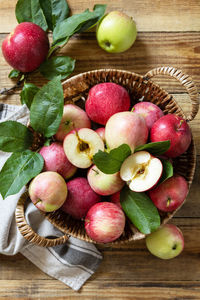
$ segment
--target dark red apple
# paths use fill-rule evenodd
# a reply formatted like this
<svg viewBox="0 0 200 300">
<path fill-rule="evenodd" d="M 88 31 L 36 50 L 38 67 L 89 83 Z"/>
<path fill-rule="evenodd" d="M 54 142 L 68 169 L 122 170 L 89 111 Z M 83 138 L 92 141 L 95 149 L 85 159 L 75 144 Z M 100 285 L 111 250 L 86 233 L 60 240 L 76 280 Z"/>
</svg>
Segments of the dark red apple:
<svg viewBox="0 0 200 300">
<path fill-rule="evenodd" d="M 108 243 L 113 241 L 120 237 L 123 232 L 125 225 L 125 216 L 123 212 L 116 204 L 108 202 L 99 202 L 90 208 L 85 218 L 85 228 L 88 235 L 95 241 L 99 243 Z"/>
<path fill-rule="evenodd" d="M 130 106 L 130 98 L 128 93 L 126 89 L 119 85 L 111 82 L 107 82 L 105 83 L 101 83 L 94 86 L 90 89 L 86 103 L 86 112 L 90 119 L 95 122 L 99 124 L 105 125 L 108 119 L 115 113 L 129 110 Z"/>
<path fill-rule="evenodd" d="M 157 142 L 161 141 L 170 140 L 170 147 L 165 153 L 166 156 L 171 157 L 175 157 L 179 156 L 185 152 L 188 148 L 191 142 L 191 132 L 186 120 L 176 115 L 172 114 L 169 114 L 162 117 L 154 123 L 152 127 L 150 132 L 150 136 L 151 142 Z"/>
<path fill-rule="evenodd" d="M 61 209 L 65 212 L 73 216 L 74 218 L 79 219 L 83 218 L 91 207 L 95 204 L 101 200 L 101 197 L 94 192 L 91 188 L 86 178 L 82 177 L 77 177 L 67 182 L 68 195 L 66 200 Z"/>
<path fill-rule="evenodd" d="M 179 207 L 182 204 L 186 197 L 188 193 L 188 186 L 187 182 L 184 177 L 183 177 L 179 175 L 175 175 L 173 176 L 162 183 L 155 188 L 149 191 L 149 195 L 151 199 L 157 208 L 162 211 L 169 212 L 173 211 Z"/>
<path fill-rule="evenodd" d="M 35 24 L 30 22 L 23 22 L 16 26 L 16 27 L 5 39 L 2 44 L 2 49 L 3 55 L 5 59 L 13 68 L 18 70 L 22 72 L 30 72 L 38 68 L 43 61 L 44 61 L 47 56 L 49 48 L 49 41 L 46 32 L 42 28 Z"/>
</svg>

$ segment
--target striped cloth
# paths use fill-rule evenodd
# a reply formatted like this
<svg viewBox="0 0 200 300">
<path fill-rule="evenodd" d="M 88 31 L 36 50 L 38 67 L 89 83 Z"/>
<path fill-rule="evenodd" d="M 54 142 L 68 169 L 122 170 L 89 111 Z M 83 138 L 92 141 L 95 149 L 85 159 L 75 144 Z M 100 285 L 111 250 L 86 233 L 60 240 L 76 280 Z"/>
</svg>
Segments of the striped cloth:
<svg viewBox="0 0 200 300">
<path fill-rule="evenodd" d="M 17 202 L 21 194 L 24 192 L 25 188 L 23 188 L 18 194 L 8 197 L 3 201 L 0 195 L 0 253 L 7 255 L 14 255 L 19 252 L 23 254 L 27 258 L 34 264 L 47 274 L 61 281 L 76 291 L 79 290 L 84 283 L 96 270 L 102 259 L 101 255 L 94 245 L 71 237 L 66 244 L 53 247 L 45 248 L 29 243 L 22 237 L 16 226 L 14 214 Z M 29 201 L 26 211 L 26 219 L 34 230 L 39 234 L 46 237 L 54 236 L 57 237 L 62 235 L 62 233 L 43 217 L 35 206 Z M 0 122 L 7 120 L 15 120 L 25 125 L 27 124 L 29 117 L 29 112 L 26 106 L 17 106 L 4 104 L 0 104 Z M 0 151 L 0 169 L 11 154 Z"/>
</svg>

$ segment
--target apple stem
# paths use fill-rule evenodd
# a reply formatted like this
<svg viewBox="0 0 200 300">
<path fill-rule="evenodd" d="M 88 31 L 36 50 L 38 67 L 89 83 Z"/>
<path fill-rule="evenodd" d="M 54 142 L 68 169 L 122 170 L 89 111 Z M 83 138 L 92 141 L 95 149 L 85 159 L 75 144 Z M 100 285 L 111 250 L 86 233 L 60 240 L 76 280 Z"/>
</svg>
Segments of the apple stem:
<svg viewBox="0 0 200 300">
<path fill-rule="evenodd" d="M 179 128 L 181 127 L 183 122 L 184 122 L 184 120 L 180 120 L 180 122 L 178 126 L 177 125 L 177 129 L 181 129 Z"/>
<path fill-rule="evenodd" d="M 167 206 L 168 208 L 171 202 L 171 199 L 169 197 L 167 200 Z"/>
<path fill-rule="evenodd" d="M 97 174 L 99 174 L 99 172 L 97 170 L 93 169 L 91 170 L 93 171 Z"/>
</svg>

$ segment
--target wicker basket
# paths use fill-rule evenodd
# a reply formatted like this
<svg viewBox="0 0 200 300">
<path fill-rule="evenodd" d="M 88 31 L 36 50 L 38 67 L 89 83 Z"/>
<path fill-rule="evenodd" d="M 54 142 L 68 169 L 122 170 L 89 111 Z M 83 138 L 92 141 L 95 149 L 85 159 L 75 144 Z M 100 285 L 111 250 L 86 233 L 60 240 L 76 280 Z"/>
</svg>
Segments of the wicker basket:
<svg viewBox="0 0 200 300">
<path fill-rule="evenodd" d="M 114 82 L 121 85 L 127 89 L 131 97 L 133 105 L 140 100 L 149 101 L 159 106 L 165 114 L 172 113 L 185 118 L 188 122 L 194 119 L 198 111 L 199 106 L 197 90 L 192 80 L 189 76 L 182 73 L 181 71 L 171 67 L 161 67 L 149 71 L 145 76 L 141 76 L 132 72 L 109 69 L 97 70 L 83 73 L 66 80 L 63 84 L 65 103 L 71 103 L 76 102 L 76 104 L 82 106 L 90 88 L 97 83 L 106 82 Z M 24 212 L 24 206 L 29 194 L 26 191 L 19 200 L 16 210 L 16 223 L 22 235 L 29 241 L 45 247 L 53 246 L 64 243 L 71 236 L 90 242 L 95 242 L 88 237 L 84 228 L 84 222 L 74 219 L 60 210 L 50 213 L 43 213 L 48 220 L 56 227 L 64 233 L 62 237 L 51 239 L 44 238 L 35 233 L 31 227 L 26 223 Z M 191 103 L 191 112 L 186 116 L 182 110 L 171 95 L 150 80 L 154 75 L 167 75 L 176 78 L 186 89 L 189 95 Z M 182 156 L 173 160 L 175 172 L 185 177 L 190 187 L 194 175 L 196 160 L 195 148 L 193 138 L 189 148 Z M 121 237 L 112 243 L 114 245 L 144 238 L 146 236 L 141 233 L 127 220 L 124 232 Z M 166 223 L 177 212 L 175 211 L 172 213 L 167 213 L 161 214 L 162 223 Z"/>
</svg>

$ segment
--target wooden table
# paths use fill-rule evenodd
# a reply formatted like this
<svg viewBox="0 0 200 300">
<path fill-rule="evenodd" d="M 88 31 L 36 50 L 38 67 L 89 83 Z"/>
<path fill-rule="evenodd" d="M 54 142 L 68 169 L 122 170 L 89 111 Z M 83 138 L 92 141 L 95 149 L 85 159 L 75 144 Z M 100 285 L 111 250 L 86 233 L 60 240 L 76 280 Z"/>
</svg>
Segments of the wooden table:
<svg viewBox="0 0 200 300">
<path fill-rule="evenodd" d="M 185 237 L 185 248 L 183 253 L 176 258 L 168 261 L 161 260 L 154 257 L 147 251 L 143 240 L 135 243 L 116 247 L 99 247 L 104 257 L 103 261 L 98 270 L 84 286 L 79 293 L 74 292 L 69 288 L 60 282 L 47 276 L 20 254 L 12 257 L 0 255 L 0 299 L 7 297 L 11 299 L 77 299 L 81 297 L 86 300 L 93 299 L 128 299 L 132 300 L 141 299 L 200 299 L 200 205 L 199 201 L 200 189 L 200 173 L 199 169 L 200 157 L 200 112 L 190 124 L 192 128 L 197 150 L 197 166 L 194 180 L 186 202 L 172 222 L 180 227 Z M 122 54 L 109 54 L 100 49 L 97 44 L 94 32 L 90 32 L 74 36 L 62 51 L 77 60 L 74 74 L 98 68 L 118 68 L 136 72 L 140 74 L 144 74 L 151 69 L 160 66 L 174 66 L 182 70 L 193 78 L 199 90 L 200 87 L 200 0 L 167 0 L 163 1 L 157 0 L 113 0 L 107 1 L 101 0 L 100 3 L 108 3 L 107 11 L 116 10 L 121 10 L 132 16 L 136 20 L 138 31 L 138 36 L 133 48 Z M 5 37 L 17 24 L 14 11 L 16 0 L 0 0 L 0 44 Z M 174 96 L 186 112 L 190 109 L 189 97 L 177 81 L 163 77 L 157 77 L 156 82 Z M 0 54 L 0 87 L 11 87 L 14 83 L 7 77 L 11 69 Z M 96 1 L 92 0 L 68 0 L 73 13 L 78 13 L 87 8 L 92 8 Z M 19 104 L 19 91 L 12 95 L 2 98 L 0 102 Z M 32 82 L 41 86 L 46 82 L 42 79 L 32 78 Z"/>
</svg>

